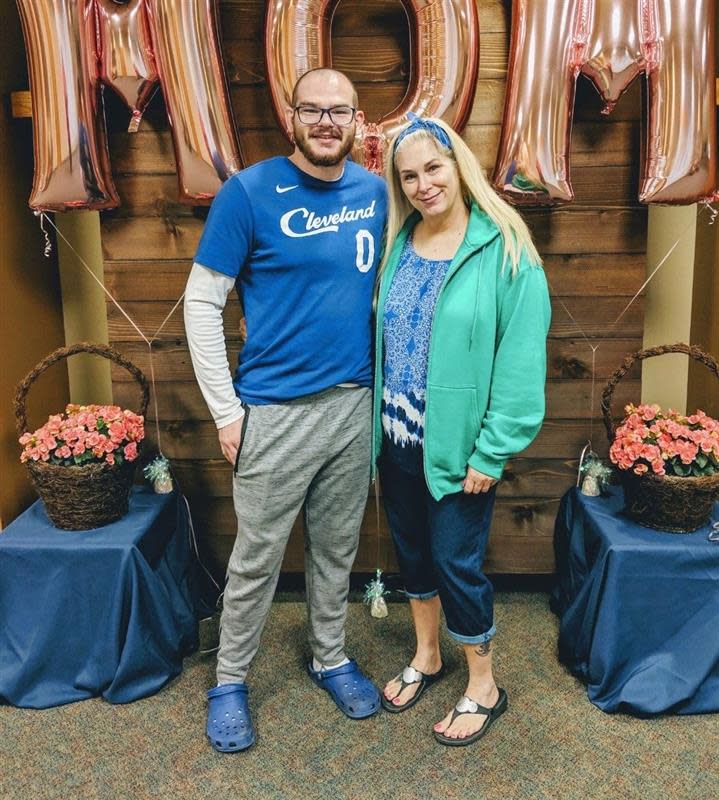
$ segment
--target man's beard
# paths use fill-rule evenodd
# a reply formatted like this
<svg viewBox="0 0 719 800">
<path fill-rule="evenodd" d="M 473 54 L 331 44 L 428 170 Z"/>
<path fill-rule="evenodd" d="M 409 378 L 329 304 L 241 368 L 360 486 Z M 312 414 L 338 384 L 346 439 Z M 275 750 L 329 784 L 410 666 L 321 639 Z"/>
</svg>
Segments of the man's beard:
<svg viewBox="0 0 719 800">
<path fill-rule="evenodd" d="M 295 127 L 295 144 L 300 151 L 311 164 L 321 167 L 336 166 L 346 157 L 353 147 L 355 137 L 354 132 L 345 139 L 337 140 L 342 142 L 339 152 L 335 155 L 330 154 L 320 155 L 312 151 L 310 142 L 312 138 L 308 132 L 304 132 L 299 135 Z"/>
</svg>

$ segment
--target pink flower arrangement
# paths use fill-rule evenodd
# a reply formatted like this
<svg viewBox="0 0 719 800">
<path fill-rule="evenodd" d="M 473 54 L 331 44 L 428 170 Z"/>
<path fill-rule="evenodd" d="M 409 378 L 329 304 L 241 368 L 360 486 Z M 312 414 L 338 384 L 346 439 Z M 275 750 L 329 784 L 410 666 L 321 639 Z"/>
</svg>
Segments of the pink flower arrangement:
<svg viewBox="0 0 719 800">
<path fill-rule="evenodd" d="M 18 439 L 23 448 L 20 461 L 42 461 L 57 465 L 72 466 L 94 463 L 120 464 L 133 461 L 138 457 L 138 444 L 144 437 L 144 420 L 142 416 L 113 405 L 83 405 L 68 404 L 64 414 L 51 415 L 46 424 L 32 433 L 27 432 Z"/>
<path fill-rule="evenodd" d="M 625 407 L 626 417 L 617 429 L 609 452 L 610 460 L 622 470 L 631 470 L 638 475 L 650 473 L 660 476 L 671 475 L 684 477 L 713 475 L 719 472 L 719 422 L 700 411 L 687 417 L 671 409 L 664 413 L 657 404 L 635 406 L 631 404 Z"/>
</svg>

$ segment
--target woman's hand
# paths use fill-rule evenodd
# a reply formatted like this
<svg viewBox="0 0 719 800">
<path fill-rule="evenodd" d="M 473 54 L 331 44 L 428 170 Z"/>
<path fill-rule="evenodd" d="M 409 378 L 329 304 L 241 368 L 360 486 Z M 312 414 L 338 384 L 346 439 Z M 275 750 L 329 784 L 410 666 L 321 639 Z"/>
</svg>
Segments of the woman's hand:
<svg viewBox="0 0 719 800">
<path fill-rule="evenodd" d="M 488 476 L 468 466 L 466 475 L 462 485 L 464 493 L 469 494 L 486 493 L 494 485 L 498 482 L 497 479 Z"/>
</svg>

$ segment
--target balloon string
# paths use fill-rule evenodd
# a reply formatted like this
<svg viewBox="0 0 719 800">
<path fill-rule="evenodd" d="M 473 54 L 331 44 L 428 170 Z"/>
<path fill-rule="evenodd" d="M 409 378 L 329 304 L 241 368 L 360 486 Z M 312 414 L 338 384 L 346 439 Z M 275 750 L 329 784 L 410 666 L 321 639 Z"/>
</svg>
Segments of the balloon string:
<svg viewBox="0 0 719 800">
<path fill-rule="evenodd" d="M 591 349 L 592 346 L 591 341 L 581 326 L 572 314 L 560 296 L 557 295 L 550 281 L 547 280 L 548 285 L 554 297 L 559 303 L 562 308 L 573 323 L 582 337 L 586 340 L 587 344 Z"/>
<path fill-rule="evenodd" d="M 590 410 L 590 432 L 589 439 L 590 445 L 593 431 L 596 381 L 596 353 L 601 344 L 592 344 L 591 340 L 582 327 L 577 321 L 563 300 L 556 293 L 550 282 L 547 282 L 553 295 L 572 322 L 589 347 L 592 351 Z M 604 335 L 610 332 L 618 323 L 654 278 L 687 233 L 695 224 L 695 219 L 686 225 L 677 238 L 660 260 L 646 279 L 614 321 L 604 330 Z M 703 212 L 708 210 L 711 216 L 709 224 L 713 224 L 719 212 L 707 201 L 702 201 L 702 207 L 697 214 L 697 219 Z"/>
<path fill-rule="evenodd" d="M 49 258 L 52 251 L 52 244 L 48 233 L 45 227 L 45 222 L 46 216 L 44 212 L 35 211 L 35 216 L 39 216 L 40 220 L 40 226 L 44 236 L 45 241 L 44 252 L 44 257 Z"/>
<path fill-rule="evenodd" d="M 152 344 L 148 344 L 149 356 L 149 361 L 151 382 L 153 389 L 152 395 L 153 399 L 153 405 L 155 413 L 155 423 L 158 451 L 160 456 L 165 457 L 162 449 L 159 422 L 159 418 L 156 387 Z"/>
<path fill-rule="evenodd" d="M 710 217 L 708 224 L 713 225 L 716 219 L 719 214 L 719 210 L 715 209 L 708 200 L 702 200 L 702 210 L 709 211 Z M 716 198 L 719 199 L 719 197 Z"/>
<path fill-rule="evenodd" d="M 155 373 L 154 369 L 153 344 L 161 331 L 183 301 L 185 294 L 184 291 L 178 300 L 148 342 L 149 354 L 149 360 L 153 390 L 153 402 L 155 413 L 155 422 L 157 434 L 158 448 L 160 455 L 164 457 L 161 445 L 159 422 L 159 412 L 157 396 L 157 392 L 155 389 Z"/>
<path fill-rule="evenodd" d="M 150 343 L 154 342 L 157 337 L 174 313 L 183 301 L 185 296 L 184 290 L 182 294 L 165 318 L 159 327 L 156 331 L 151 338 Z"/>
<path fill-rule="evenodd" d="M 579 459 L 577 474 L 576 487 L 579 487 L 580 483 L 581 475 L 581 470 L 587 451 L 592 452 L 592 444 L 589 440 L 582 450 Z"/>
<path fill-rule="evenodd" d="M 157 337 L 184 299 L 183 293 L 149 340 L 121 305 L 109 291 L 103 282 L 99 279 L 73 246 L 52 221 L 45 212 L 39 212 L 40 224 L 45 237 L 45 256 L 48 257 L 51 251 L 51 243 L 43 222 L 47 221 L 75 255 L 84 268 L 148 346 L 157 440 L 159 453 L 163 455 L 162 449 L 152 346 Z M 580 334 L 584 339 L 592 352 L 590 403 L 590 426 L 589 441 L 590 447 L 593 433 L 596 378 L 596 354 L 601 344 L 593 344 L 584 330 L 572 314 L 568 307 L 549 284 L 551 291 Z M 607 328 L 607 332 L 614 328 L 650 283 L 675 249 L 689 229 L 695 224 L 693 220 L 684 229 L 619 315 Z M 379 478 L 375 484 L 375 498 L 377 525 L 377 539 L 376 558 L 379 565 L 380 553 L 380 518 L 378 489 Z M 719 212 L 708 201 L 704 201 L 697 217 L 707 209 L 711 214 L 709 225 L 713 224 Z M 635 210 L 637 206 L 626 205 L 608 206 L 598 206 L 582 205 L 582 209 L 622 209 Z"/>
<path fill-rule="evenodd" d="M 42 225 L 45 221 L 51 226 L 72 252 L 85 270 L 102 289 L 105 294 L 135 330 L 148 347 L 153 404 L 155 411 L 155 424 L 158 450 L 160 455 L 164 457 L 159 419 L 157 396 L 157 386 L 155 376 L 153 353 L 153 344 L 157 337 L 184 299 L 184 292 L 149 340 L 144 333 L 98 277 L 68 239 L 64 235 L 44 211 L 40 213 L 41 226 L 47 238 L 47 233 Z"/>
<path fill-rule="evenodd" d="M 695 219 L 689 222 L 682 230 L 677 238 L 657 264 L 650 274 L 615 320 L 610 324 L 608 331 L 617 325 L 629 308 L 638 298 L 650 283 L 677 247 L 688 231 L 694 227 L 699 216 L 708 208 L 713 212 L 716 213 L 709 203 L 704 203 L 698 212 Z"/>
<path fill-rule="evenodd" d="M 148 344 L 151 344 L 137 325 L 108 290 L 105 285 L 95 274 L 71 243 L 50 219 L 45 212 L 42 212 L 41 218 L 47 221 L 54 229 L 56 233 L 65 243 L 74 254 L 83 267 L 97 284 L 99 285 L 107 296 L 132 326 L 143 340 Z"/>
<path fill-rule="evenodd" d="M 659 270 L 663 265 L 679 244 L 681 239 L 686 232 L 694 223 L 690 223 L 660 261 L 650 275 L 640 287 L 619 315 L 610 326 L 610 329 L 618 324 L 626 312 L 636 300 L 651 281 Z"/>
<path fill-rule="evenodd" d="M 595 387 L 596 383 L 596 353 L 599 346 L 598 344 L 594 345 L 589 344 L 592 350 L 591 379 L 590 400 L 590 423 L 589 442 L 591 447 L 593 434 L 594 416 Z"/>
<path fill-rule="evenodd" d="M 164 457 L 161 444 L 161 440 L 152 344 L 185 298 L 184 292 L 149 340 L 121 305 L 110 292 L 105 285 L 95 274 L 83 258 L 48 216 L 45 212 L 39 212 L 40 224 L 46 238 L 46 256 L 50 255 L 51 244 L 43 222 L 47 221 L 74 254 L 83 267 L 103 290 L 107 296 L 133 327 L 148 346 L 153 402 L 155 410 L 155 421 L 158 451 L 160 455 Z M 201 568 L 208 576 L 218 591 L 221 591 L 219 586 L 200 558 L 196 535 L 189 503 L 184 493 L 180 492 L 187 509 L 189 533 L 193 551 Z M 175 484 L 180 487 L 176 474 L 168 460 Z"/>
<path fill-rule="evenodd" d="M 219 593 L 222 591 L 220 587 L 209 570 L 204 565 L 200 557 L 197 537 L 193 523 L 189 502 L 183 493 L 182 498 L 185 504 L 188 516 L 189 531 L 190 537 L 191 547 L 198 562 L 208 577 Z M 179 486 L 174 470 L 170 467 L 174 479 Z"/>
<path fill-rule="evenodd" d="M 376 566 L 378 570 L 380 567 L 380 503 L 379 496 L 380 490 L 379 475 L 376 473 L 375 480 L 375 504 L 377 528 Z"/>
</svg>

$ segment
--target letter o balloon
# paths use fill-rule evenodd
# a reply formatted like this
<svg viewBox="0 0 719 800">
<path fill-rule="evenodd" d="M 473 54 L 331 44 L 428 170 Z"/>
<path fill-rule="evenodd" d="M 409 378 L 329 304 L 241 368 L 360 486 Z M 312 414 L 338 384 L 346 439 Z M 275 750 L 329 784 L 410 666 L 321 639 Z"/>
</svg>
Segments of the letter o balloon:
<svg viewBox="0 0 719 800">
<path fill-rule="evenodd" d="M 384 152 L 388 142 L 408 120 L 408 112 L 441 118 L 459 133 L 467 122 L 474 98 L 479 64 L 479 25 L 475 0 L 401 0 L 410 25 L 410 73 L 408 89 L 401 103 L 377 120 L 370 120 L 358 137 L 366 167 L 381 172 Z M 284 118 L 284 110 L 290 105 L 293 86 L 305 72 L 315 68 L 332 66 L 331 45 L 331 22 L 340 0 L 277 0 L 267 4 L 264 33 L 267 77 L 274 112 L 283 131 L 290 138 Z"/>
</svg>

